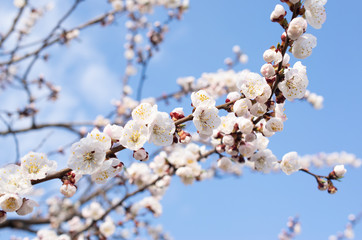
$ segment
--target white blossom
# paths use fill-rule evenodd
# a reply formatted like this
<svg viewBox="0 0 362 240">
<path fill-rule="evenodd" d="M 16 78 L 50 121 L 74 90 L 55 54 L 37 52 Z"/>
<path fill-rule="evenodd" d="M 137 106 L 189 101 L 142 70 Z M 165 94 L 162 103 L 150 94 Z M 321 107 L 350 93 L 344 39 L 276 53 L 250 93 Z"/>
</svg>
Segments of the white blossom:
<svg viewBox="0 0 362 240">
<path fill-rule="evenodd" d="M 265 62 L 270 63 L 274 61 L 276 57 L 276 53 L 275 50 L 269 49 L 267 49 L 263 54 L 263 58 Z"/>
<path fill-rule="evenodd" d="M 191 167 L 187 166 L 188 167 L 181 167 L 176 170 L 176 175 L 180 177 L 183 183 L 187 185 L 192 184 L 194 180 L 194 174 Z"/>
<path fill-rule="evenodd" d="M 199 132 L 199 133 L 211 136 L 213 132 L 213 129 L 217 128 L 220 125 L 221 121 L 219 116 L 218 115 L 218 110 L 216 107 L 210 106 L 201 106 L 197 107 L 193 114 L 193 122 L 196 128 Z"/>
<path fill-rule="evenodd" d="M 233 92 L 228 93 L 227 97 L 226 98 L 227 100 L 232 101 L 239 99 L 241 95 L 240 94 L 240 93 L 235 91 Z"/>
<path fill-rule="evenodd" d="M 164 146 L 171 145 L 173 142 L 173 135 L 175 131 L 175 125 L 172 119 L 171 120 L 169 116 L 167 113 L 163 112 L 157 112 L 153 120 L 150 124 L 149 128 L 150 134 L 149 141 L 153 143 L 158 146 Z"/>
<path fill-rule="evenodd" d="M 24 174 L 22 172 L 19 165 L 11 164 L 1 168 L 0 169 L 0 193 L 26 194 L 30 192 L 32 190 L 32 186 L 29 178 L 24 178 Z"/>
<path fill-rule="evenodd" d="M 217 161 L 217 166 L 221 169 L 225 171 L 228 171 L 230 168 L 231 170 L 232 162 L 229 158 L 225 157 L 223 157 L 221 158 Z"/>
<path fill-rule="evenodd" d="M 131 121 L 128 121 L 123 130 L 123 132 L 119 142 L 125 147 L 132 150 L 137 150 L 142 147 L 146 142 L 148 139 L 149 134 L 148 129 L 146 126 L 140 123 L 133 120 L 129 120 Z"/>
<path fill-rule="evenodd" d="M 103 162 L 103 163 L 99 170 L 92 174 L 91 177 L 92 181 L 93 181 L 99 184 L 102 184 L 106 182 L 110 179 L 117 175 L 122 169 L 122 166 L 120 166 L 120 160 L 116 158 L 111 158 L 107 160 Z"/>
<path fill-rule="evenodd" d="M 240 144 L 240 146 L 238 147 L 238 151 L 241 152 L 239 153 L 245 157 L 251 157 L 254 153 L 256 150 L 257 149 L 255 144 L 252 142 L 247 142 Z"/>
<path fill-rule="evenodd" d="M 235 141 L 233 136 L 229 135 L 224 135 L 222 139 L 222 143 L 228 146 L 230 146 L 234 145 Z"/>
<path fill-rule="evenodd" d="M 268 131 L 275 132 L 279 132 L 283 130 L 283 122 L 280 118 L 274 117 L 271 118 L 267 121 L 266 126 L 265 126 Z"/>
<path fill-rule="evenodd" d="M 260 70 L 261 74 L 266 78 L 273 77 L 271 76 L 275 75 L 275 70 L 272 64 L 268 63 L 267 63 L 263 65 Z"/>
<path fill-rule="evenodd" d="M 251 101 L 248 99 L 244 98 L 236 101 L 233 106 L 233 112 L 239 117 L 245 115 L 247 112 L 248 114 L 248 109 L 252 106 Z"/>
<path fill-rule="evenodd" d="M 232 133 L 234 129 L 234 126 L 236 122 L 237 118 L 234 113 L 229 113 L 225 116 L 223 116 L 220 118 L 221 122 L 218 129 L 223 133 L 228 134 Z"/>
<path fill-rule="evenodd" d="M 42 153 L 37 153 L 31 152 L 21 158 L 21 163 L 20 167 L 21 171 L 24 175 L 24 177 L 31 179 L 38 179 L 46 177 L 49 174 L 56 171 L 57 165 L 58 164 L 54 161 L 48 160 L 46 154 Z"/>
<path fill-rule="evenodd" d="M 247 134 L 251 133 L 254 127 L 254 126 L 253 122 L 249 119 L 241 117 L 240 116 L 237 120 L 237 122 L 239 129 L 242 133 Z"/>
<path fill-rule="evenodd" d="M 264 150 L 259 151 L 252 156 L 250 160 L 253 162 L 254 162 L 254 169 L 261 172 L 266 173 L 270 172 L 273 167 L 273 165 L 277 160 L 277 159 L 270 149 L 266 149 Z"/>
<path fill-rule="evenodd" d="M 344 177 L 344 175 L 347 171 L 344 167 L 344 165 L 337 165 L 333 168 L 335 169 L 333 170 L 335 174 L 338 177 L 336 178 L 340 178 Z"/>
<path fill-rule="evenodd" d="M 21 197 L 17 194 L 6 193 L 0 197 L 0 208 L 6 212 L 13 212 L 19 209 L 22 205 L 23 201 Z"/>
<path fill-rule="evenodd" d="M 117 141 L 121 138 L 123 130 L 123 127 L 119 126 L 115 124 L 110 125 L 109 123 L 105 128 L 104 127 L 103 133 L 107 134 L 112 140 Z"/>
<path fill-rule="evenodd" d="M 270 16 L 270 20 L 273 21 L 273 22 L 282 20 L 287 13 L 282 5 L 278 4 L 277 4 L 274 9 Z"/>
<path fill-rule="evenodd" d="M 93 138 L 86 137 L 82 139 L 78 142 L 73 144 L 70 150 L 71 154 L 68 160 L 68 167 L 78 174 L 91 174 L 97 171 L 100 167 L 105 159 L 106 153 L 105 144 L 100 141 Z"/>
<path fill-rule="evenodd" d="M 111 236 L 115 233 L 116 227 L 113 221 L 110 217 L 107 217 L 105 221 L 101 224 L 100 223 L 99 229 L 102 234 L 106 237 L 110 237 Z"/>
<path fill-rule="evenodd" d="M 69 197 L 68 198 L 73 196 L 76 192 L 77 188 L 72 184 L 63 184 L 60 188 L 60 193 L 64 195 L 65 197 Z"/>
<path fill-rule="evenodd" d="M 105 212 L 104 208 L 100 205 L 101 204 L 97 202 L 93 202 L 90 204 L 83 208 L 81 212 L 83 217 L 85 218 L 89 218 L 94 220 L 98 220 Z"/>
<path fill-rule="evenodd" d="M 253 105 L 250 109 L 250 113 L 253 115 L 257 117 L 261 116 L 265 114 L 267 110 L 267 108 L 266 104 L 257 102 L 258 103 L 253 104 Z"/>
<path fill-rule="evenodd" d="M 253 99 L 262 94 L 264 90 L 264 86 L 266 85 L 266 82 L 264 78 L 259 75 L 260 74 L 250 72 L 246 75 L 245 79 L 239 79 L 237 83 L 237 86 L 243 93 L 248 99 Z"/>
<path fill-rule="evenodd" d="M 33 200 L 29 199 L 25 199 L 24 197 L 21 207 L 17 210 L 16 211 L 17 214 L 22 216 L 25 215 L 26 215 L 32 212 L 34 208 L 34 207 L 39 206 L 38 203 Z"/>
<path fill-rule="evenodd" d="M 192 105 L 196 108 L 202 106 L 207 106 L 207 107 L 211 106 L 215 106 L 215 100 L 211 97 L 210 96 L 205 90 L 201 90 L 195 93 L 194 91 L 191 95 Z"/>
<path fill-rule="evenodd" d="M 298 154 L 295 152 L 290 152 L 284 155 L 280 164 L 281 170 L 288 175 L 289 175 L 299 170 L 301 167 L 300 168 L 299 158 Z"/>
<path fill-rule="evenodd" d="M 264 103 L 268 101 L 272 91 L 269 85 L 267 84 L 265 84 L 264 89 L 262 94 L 256 97 L 256 101 L 259 103 Z"/>
<path fill-rule="evenodd" d="M 157 112 L 157 105 L 152 105 L 148 103 L 141 103 L 140 105 L 135 108 L 132 112 L 132 119 L 140 123 L 144 124 L 148 124 L 152 122 L 154 117 Z"/>
<path fill-rule="evenodd" d="M 316 47 L 317 45 L 317 41 L 316 37 L 311 34 L 308 34 L 306 33 L 301 36 L 295 41 L 294 42 L 292 46 L 292 52 L 295 58 L 303 59 L 311 55 L 312 53 L 312 49 Z"/>
<path fill-rule="evenodd" d="M 299 61 L 294 64 L 293 68 L 289 69 L 285 74 L 285 80 L 281 82 L 278 86 L 279 88 L 282 92 L 285 98 L 291 101 L 296 98 L 300 99 L 304 97 L 306 90 L 307 87 L 309 82 L 306 73 L 306 67 L 302 65 L 300 61 Z"/>
<path fill-rule="evenodd" d="M 105 151 L 109 150 L 111 146 L 111 140 L 110 136 L 104 133 L 102 133 L 96 128 L 89 133 L 88 132 L 87 138 L 90 138 L 95 140 L 99 142 L 103 147 Z"/>
<path fill-rule="evenodd" d="M 317 29 L 321 28 L 326 19 L 326 12 L 324 6 L 327 1 L 328 0 L 306 0 L 304 4 L 305 10 L 306 8 L 305 15 L 308 23 L 313 27 Z"/>
<path fill-rule="evenodd" d="M 14 4 L 15 7 L 19 8 L 23 8 L 25 6 L 26 2 L 25 0 L 14 0 L 13 4 Z"/>
<path fill-rule="evenodd" d="M 290 22 L 287 30 L 287 34 L 290 39 L 293 40 L 293 41 L 298 39 L 302 34 L 306 32 L 307 26 L 307 21 L 302 17 L 299 17 L 295 18 Z"/>
</svg>

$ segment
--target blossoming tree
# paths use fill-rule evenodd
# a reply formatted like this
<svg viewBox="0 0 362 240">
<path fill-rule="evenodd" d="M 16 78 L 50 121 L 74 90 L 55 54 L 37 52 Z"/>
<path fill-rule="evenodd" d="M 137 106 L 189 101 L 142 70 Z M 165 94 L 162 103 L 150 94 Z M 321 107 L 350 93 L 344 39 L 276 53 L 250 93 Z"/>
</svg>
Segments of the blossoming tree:
<svg viewBox="0 0 362 240">
<path fill-rule="evenodd" d="M 240 176 L 244 168 L 263 173 L 300 174 L 314 178 L 318 189 L 333 194 L 337 193 L 336 181 L 340 181 L 346 173 L 345 165 L 360 167 L 362 161 L 351 154 L 339 153 L 301 156 L 295 151 L 287 152 L 279 159 L 268 146 L 272 136 L 283 131 L 286 119 L 287 102 L 306 101 L 316 109 L 322 109 L 323 97 L 309 91 L 307 69 L 315 67 L 304 65 L 304 59 L 313 57 L 312 52 L 317 46 L 317 37 L 307 31 L 311 28 L 320 29 L 326 20 L 325 0 L 283 0 L 270 9 L 270 21 L 280 26 L 280 39 L 265 39 L 272 46 L 264 51 L 259 70 L 237 69 L 237 65 L 248 62 L 248 57 L 238 45 L 233 47 L 233 57 L 225 59 L 226 69 L 203 74 L 199 77 L 181 77 L 176 80 L 180 90 L 149 98 L 142 98 L 144 82 L 152 80 L 147 78 L 147 68 L 167 40 L 167 33 L 172 22 L 181 20 L 174 26 L 180 25 L 192 2 L 185 0 L 113 0 L 102 2 L 102 8 L 107 9 L 105 13 L 95 17 L 83 12 L 80 25 L 68 20 L 84 5 L 83 0 L 75 0 L 59 15 L 41 25 L 46 15 L 51 15 L 54 7 L 51 2 L 38 2 L 30 0 L 15 0 L 11 8 L 17 12 L 13 18 L 8 18 L 0 37 L 0 82 L 3 89 L 2 96 L 9 101 L 17 95 L 16 106 L 10 104 L 0 112 L 1 125 L 0 136 L 14 139 L 15 161 L 4 161 L 0 173 L 0 228 L 10 228 L 24 231 L 36 239 L 123 239 L 149 236 L 153 239 L 171 239 L 161 228 L 152 226 L 151 218 L 162 215 L 161 199 L 172 185 L 172 179 L 177 178 L 187 185 L 226 175 Z M 126 40 L 124 52 L 125 64 L 118 99 L 113 99 L 110 112 L 100 112 L 98 118 L 77 122 L 76 112 L 71 112 L 67 122 L 45 117 L 51 101 L 57 101 L 62 94 L 61 89 L 72 88 L 72 82 L 60 86 L 46 77 L 47 67 L 56 57 L 52 49 L 59 48 L 63 51 L 72 51 L 71 46 L 83 43 L 82 33 L 88 28 L 101 26 L 103 32 L 116 25 L 122 18 L 126 18 Z M 300 222 L 295 218 L 288 221 L 289 230 L 280 232 L 279 239 L 293 239 L 300 231 Z M 350 223 L 342 235 L 330 239 L 353 238 L 352 228 L 360 216 L 350 216 Z M 32 137 L 26 140 L 37 145 L 25 152 L 20 150 L 22 142 L 18 136 L 28 135 Z M 54 144 L 50 144 L 52 131 L 59 131 L 67 136 L 54 140 Z M 327 175 L 309 170 L 313 166 L 329 168 Z M 89 95 L 96 99 L 102 95 L 108 97 L 106 92 L 100 92 L 89 89 Z M 164 104 L 176 99 L 170 112 Z M 39 131 L 52 130 L 46 136 L 40 137 Z M 38 192 L 41 185 L 47 186 L 42 194 Z M 152 15 L 161 19 L 153 20 Z"/>
</svg>

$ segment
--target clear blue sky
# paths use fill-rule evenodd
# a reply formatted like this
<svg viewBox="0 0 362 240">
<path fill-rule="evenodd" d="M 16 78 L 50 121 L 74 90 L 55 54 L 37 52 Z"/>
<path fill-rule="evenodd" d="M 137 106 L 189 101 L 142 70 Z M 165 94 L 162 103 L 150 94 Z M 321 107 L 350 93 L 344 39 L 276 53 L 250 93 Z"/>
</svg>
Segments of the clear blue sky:
<svg viewBox="0 0 362 240">
<path fill-rule="evenodd" d="M 228 178 L 202 182 L 186 187 L 177 179 L 173 179 L 172 186 L 166 194 L 162 201 L 164 213 L 156 222 L 162 223 L 165 229 L 177 240 L 184 239 L 193 240 L 206 239 L 210 240 L 223 239 L 276 239 L 279 232 L 284 227 L 288 217 L 298 214 L 302 222 L 302 235 L 296 238 L 314 240 L 327 239 L 329 235 L 344 229 L 348 214 L 362 211 L 361 169 L 348 168 L 348 173 L 342 182 L 335 184 L 340 191 L 334 195 L 318 191 L 313 178 L 301 173 L 288 176 L 281 174 L 264 175 L 247 171 L 241 178 Z M 311 56 L 302 62 L 307 68 L 310 90 L 324 96 L 324 108 L 319 111 L 315 110 L 306 102 L 287 103 L 286 110 L 288 120 L 285 124 L 284 131 L 272 137 L 268 147 L 280 158 L 289 151 L 297 151 L 300 155 L 322 152 L 347 151 L 362 158 L 362 147 L 360 138 L 362 131 L 360 121 L 362 114 L 360 110 L 362 82 L 360 65 L 362 28 L 359 16 L 362 5 L 361 1 L 329 1 L 326 5 L 327 21 L 319 31 L 309 26 L 307 30 L 318 38 L 318 44 Z M 144 90 L 143 97 L 158 96 L 165 92 L 177 91 L 176 78 L 183 76 L 199 76 L 204 72 L 214 72 L 224 67 L 223 60 L 232 55 L 231 47 L 237 44 L 249 57 L 249 64 L 235 68 L 240 71 L 244 67 L 257 73 L 263 63 L 262 55 L 265 50 L 279 41 L 282 30 L 278 24 L 270 22 L 269 15 L 279 1 L 264 0 L 258 1 L 218 0 L 191 0 L 190 9 L 184 16 L 183 21 L 172 23 L 160 51 L 150 63 Z M 125 64 L 123 60 L 124 21 L 120 21 L 118 26 L 104 30 L 99 28 L 90 29 L 80 35 L 85 37 L 82 42 L 74 44 L 61 54 L 51 59 L 49 67 L 43 69 L 38 65 L 37 70 L 43 72 L 62 85 L 65 93 L 60 100 L 60 104 L 48 108 L 42 114 L 50 119 L 86 119 L 93 118 L 100 113 L 107 113 L 110 108 L 108 96 L 97 101 L 83 93 L 76 95 L 85 84 L 82 79 L 92 75 L 91 70 L 96 71 L 91 83 L 96 85 L 105 81 L 116 87 L 105 88 L 112 97 L 117 99 L 121 72 Z M 89 11 L 80 13 L 81 18 L 101 11 L 97 6 L 101 4 L 95 0 L 90 0 L 83 4 L 89 5 Z M 32 137 L 23 136 L 24 147 L 21 149 L 23 154 L 33 147 L 29 141 Z M 167 111 L 181 104 L 173 102 L 171 106 L 159 105 L 160 110 Z M 71 135 L 61 132 L 59 137 L 66 142 L 72 140 Z M 356 239 L 362 239 L 362 224 L 356 227 Z M 9 147 L 8 139 L 1 138 L 0 143 Z M 12 152 L 4 155 L 11 162 L 14 157 Z M 318 173 L 326 174 L 332 169 L 318 169 Z M 188 98 L 181 103 L 186 107 L 191 103 Z M 54 109 L 62 104 L 64 106 L 59 113 Z M 65 163 L 67 157 L 59 157 L 59 161 Z M 77 52 L 76 58 L 70 54 L 71 50 Z M 80 106 L 84 106 L 80 111 L 74 112 Z M 135 87 L 139 78 L 134 78 Z M 60 49 L 55 49 L 54 53 L 60 53 Z M 74 64 L 82 60 L 82 65 Z M 297 60 L 292 57 L 291 64 Z"/>
</svg>

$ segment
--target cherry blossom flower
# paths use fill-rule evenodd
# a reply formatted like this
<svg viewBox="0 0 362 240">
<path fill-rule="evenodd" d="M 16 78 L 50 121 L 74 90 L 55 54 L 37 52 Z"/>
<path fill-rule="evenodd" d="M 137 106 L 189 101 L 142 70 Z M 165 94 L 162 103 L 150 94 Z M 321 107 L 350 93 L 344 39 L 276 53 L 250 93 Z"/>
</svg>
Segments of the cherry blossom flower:
<svg viewBox="0 0 362 240">
<path fill-rule="evenodd" d="M 266 129 L 272 132 L 279 132 L 283 130 L 283 122 L 280 118 L 274 117 L 270 119 L 269 119 L 266 124 Z"/>
<path fill-rule="evenodd" d="M 297 40 L 302 34 L 306 32 L 307 26 L 307 21 L 302 17 L 298 17 L 296 18 L 295 18 L 290 22 L 288 27 L 287 32 L 288 37 L 292 40 Z"/>
<path fill-rule="evenodd" d="M 231 158 L 223 157 L 219 159 L 217 163 L 217 166 L 221 169 L 225 171 L 227 171 L 231 168 L 232 164 L 232 161 L 229 159 Z"/>
<path fill-rule="evenodd" d="M 132 112 L 132 119 L 136 121 L 144 124 L 148 124 L 153 121 L 153 117 L 154 117 L 157 111 L 157 105 L 152 106 L 151 104 L 147 103 L 141 103 L 140 105 L 135 108 Z"/>
<path fill-rule="evenodd" d="M 103 133 L 107 134 L 113 141 L 119 141 L 122 135 L 123 127 L 119 126 L 115 124 L 110 125 L 109 123 L 105 128 L 104 127 Z"/>
<path fill-rule="evenodd" d="M 312 49 L 316 47 L 317 43 L 317 41 L 316 37 L 311 34 L 308 34 L 306 33 L 301 36 L 295 41 L 294 42 L 292 46 L 292 52 L 295 58 L 303 59 L 311 55 L 312 53 Z"/>
<path fill-rule="evenodd" d="M 171 145 L 173 142 L 173 135 L 175 131 L 175 125 L 172 119 L 170 119 L 168 114 L 164 112 L 157 112 L 155 115 L 154 120 L 150 123 L 149 130 L 150 134 L 149 141 L 153 143 L 158 146 L 164 146 Z"/>
<path fill-rule="evenodd" d="M 25 199 L 24 197 L 23 202 L 21 206 L 17 211 L 16 209 L 16 213 L 21 216 L 26 215 L 32 212 L 34 208 L 35 207 L 40 205 L 36 202 L 30 199 Z"/>
<path fill-rule="evenodd" d="M 197 107 L 204 106 L 215 106 L 215 100 L 211 97 L 210 96 L 205 90 L 201 90 L 195 93 L 194 91 L 191 95 L 192 105 L 197 108 Z"/>
<path fill-rule="evenodd" d="M 38 179 L 43 178 L 47 175 L 55 171 L 57 167 L 57 163 L 54 161 L 48 160 L 46 154 L 42 153 L 37 153 L 31 152 L 21 158 L 21 163 L 20 168 L 25 177 L 31 179 Z"/>
<path fill-rule="evenodd" d="M 236 101 L 233 106 L 233 112 L 239 117 L 244 115 L 248 113 L 248 109 L 252 106 L 251 101 L 248 99 L 244 98 Z"/>
<path fill-rule="evenodd" d="M 304 4 L 304 6 L 306 10 L 305 14 L 308 24 L 317 29 L 321 28 L 326 19 L 326 14 L 324 6 L 326 4 L 327 0 L 306 0 Z"/>
<path fill-rule="evenodd" d="M 280 167 L 282 171 L 288 175 L 289 175 L 299 170 L 300 168 L 299 157 L 297 153 L 295 152 L 290 152 L 284 155 L 280 164 Z"/>
<path fill-rule="evenodd" d="M 267 149 L 263 150 L 262 150 L 256 153 L 251 157 L 250 161 L 254 162 L 254 169 L 261 172 L 266 173 L 270 172 L 272 170 L 273 166 L 274 163 L 277 162 L 277 159 L 271 150 Z"/>
<path fill-rule="evenodd" d="M 103 184 L 115 176 L 122 170 L 122 166 L 118 165 L 120 164 L 120 160 L 116 158 L 111 158 L 107 160 L 103 162 L 103 163 L 99 170 L 92 174 L 91 177 L 92 181 L 93 181 L 99 184 Z"/>
<path fill-rule="evenodd" d="M 148 129 L 146 126 L 136 121 L 132 120 L 128 121 L 123 130 L 123 132 L 119 142 L 125 147 L 132 150 L 137 150 L 142 147 L 146 142 L 148 139 L 149 134 Z"/>
<path fill-rule="evenodd" d="M 250 72 L 246 75 L 245 79 L 239 79 L 237 83 L 237 86 L 243 93 L 248 99 L 253 99 L 262 94 L 264 90 L 264 86 L 266 85 L 266 82 L 264 78 L 259 75 L 260 74 Z"/>
<path fill-rule="evenodd" d="M 80 174 L 91 174 L 99 170 L 104 160 L 106 155 L 106 151 L 102 142 L 93 138 L 87 138 L 89 137 L 81 139 L 79 142 L 73 144 L 70 150 L 71 154 L 68 160 L 68 167 L 72 169 L 75 173 Z"/>
<path fill-rule="evenodd" d="M 0 169 L 0 193 L 26 194 L 30 192 L 32 190 L 32 186 L 29 178 L 24 178 L 24 174 L 22 173 L 21 168 L 20 166 L 14 164 L 10 164 Z"/>
<path fill-rule="evenodd" d="M 21 197 L 17 194 L 12 194 L 6 193 L 0 197 L 0 208 L 6 212 L 13 212 L 19 209 L 22 205 L 23 201 Z"/>
<path fill-rule="evenodd" d="M 225 116 L 223 116 L 220 118 L 221 122 L 218 129 L 223 133 L 228 134 L 232 133 L 234 129 L 234 126 L 236 122 L 237 118 L 234 113 L 229 113 Z"/>
<path fill-rule="evenodd" d="M 218 110 L 216 107 L 210 106 L 201 106 L 197 107 L 193 114 L 193 122 L 196 128 L 199 132 L 199 133 L 211 136 L 213 132 L 213 129 L 217 128 L 220 125 L 221 121 L 219 116 L 218 115 Z"/>
<path fill-rule="evenodd" d="M 302 65 L 300 61 L 299 61 L 294 64 L 293 68 L 289 69 L 285 74 L 285 80 L 281 82 L 278 86 L 279 88 L 282 92 L 285 98 L 291 101 L 296 98 L 300 98 L 304 97 L 306 90 L 307 87 L 309 82 L 306 73 L 306 67 Z"/>
</svg>

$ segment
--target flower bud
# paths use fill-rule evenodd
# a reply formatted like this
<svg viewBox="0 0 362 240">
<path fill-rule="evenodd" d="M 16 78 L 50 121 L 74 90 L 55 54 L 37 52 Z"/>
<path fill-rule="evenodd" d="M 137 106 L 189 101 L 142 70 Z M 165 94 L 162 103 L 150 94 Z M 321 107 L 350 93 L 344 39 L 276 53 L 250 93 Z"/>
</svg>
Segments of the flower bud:
<svg viewBox="0 0 362 240">
<path fill-rule="evenodd" d="M 320 191 L 324 191 L 328 189 L 328 185 L 327 181 L 324 180 L 318 177 L 317 180 L 316 178 L 318 184 L 318 188 Z"/>
<path fill-rule="evenodd" d="M 66 197 L 71 197 L 75 194 L 77 189 L 75 185 L 69 184 L 63 184 L 60 189 L 60 192 Z"/>
<path fill-rule="evenodd" d="M 274 61 L 275 57 L 276 57 L 276 53 L 275 50 L 269 49 L 267 50 L 263 53 L 263 57 L 264 61 L 269 63 L 273 61 Z"/>
<path fill-rule="evenodd" d="M 328 187 L 328 193 L 331 194 L 335 194 L 337 191 L 337 189 L 331 182 Z"/>
<path fill-rule="evenodd" d="M 273 64 L 267 63 L 263 65 L 260 70 L 261 73 L 264 77 L 269 78 L 273 76 L 274 74 L 275 76 L 275 70 L 273 66 L 271 65 Z"/>
<path fill-rule="evenodd" d="M 278 22 L 282 20 L 287 13 L 282 5 L 278 4 L 275 7 L 274 11 L 272 12 L 270 16 L 270 20 L 273 22 Z"/>
<path fill-rule="evenodd" d="M 173 120 L 175 121 L 185 117 L 184 114 L 183 108 L 175 108 L 170 114 L 170 115 L 172 119 Z"/>
<path fill-rule="evenodd" d="M 345 173 L 348 171 L 344 168 L 344 165 L 336 165 L 334 168 L 333 172 L 337 179 L 339 178 L 343 178 Z"/>
<path fill-rule="evenodd" d="M 135 151 L 134 150 L 133 156 L 136 160 L 145 161 L 147 161 L 149 159 L 149 155 L 147 151 L 146 152 L 144 148 L 141 148 L 139 149 Z"/>
<path fill-rule="evenodd" d="M 289 38 L 293 40 L 297 40 L 306 30 L 307 26 L 307 22 L 304 18 L 300 17 L 296 17 L 298 18 L 295 18 L 290 22 L 287 30 L 287 34 Z"/>
<path fill-rule="evenodd" d="M 225 103 L 226 102 L 234 101 L 240 98 L 240 93 L 238 92 L 231 92 L 227 95 Z"/>
<path fill-rule="evenodd" d="M 234 145 L 235 141 L 233 137 L 230 135 L 225 135 L 222 140 L 222 143 L 228 146 L 230 146 Z"/>
</svg>

